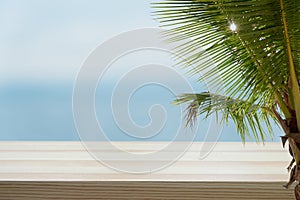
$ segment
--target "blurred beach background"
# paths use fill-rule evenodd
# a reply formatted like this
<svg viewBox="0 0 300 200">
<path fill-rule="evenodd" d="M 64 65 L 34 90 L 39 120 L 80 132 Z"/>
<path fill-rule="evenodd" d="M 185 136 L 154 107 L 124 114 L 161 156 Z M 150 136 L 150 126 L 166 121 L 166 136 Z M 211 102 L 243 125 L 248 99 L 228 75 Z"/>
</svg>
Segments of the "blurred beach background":
<svg viewBox="0 0 300 200">
<path fill-rule="evenodd" d="M 136 29 L 150 27 L 158 27 L 158 23 L 153 19 L 151 5 L 152 0 L 108 1 L 86 0 L 0 0 L 0 7 L 0 96 L 0 140 L 5 141 L 76 141 L 80 140 L 74 124 L 72 110 L 72 92 L 77 73 L 85 60 L 96 47 L 105 41 L 120 33 Z M 141 140 L 125 134 L 114 121 L 112 116 L 109 97 L 115 82 L 123 74 L 117 69 L 129 69 L 133 65 L 151 63 L 151 56 L 160 59 L 162 63 L 170 62 L 162 52 L 141 52 L 121 59 L 113 64 L 114 71 L 107 74 L 102 81 L 96 92 L 96 114 L 108 138 L 114 141 L 132 141 Z M 129 104 L 131 117 L 135 123 L 144 126 L 149 123 L 150 119 L 147 112 L 151 105 L 162 104 L 167 112 L 166 123 L 160 134 L 150 138 L 142 139 L 142 141 L 168 141 L 172 140 L 180 122 L 180 109 L 170 103 L 176 98 L 170 91 L 158 85 L 148 85 L 135 92 Z M 233 123 L 229 122 L 228 126 L 224 126 L 220 141 L 242 141 L 236 132 Z M 196 141 L 202 141 L 208 129 L 209 120 L 203 120 L 199 117 L 199 128 Z M 190 77 L 189 80 L 195 91 L 202 92 L 205 86 L 195 81 L 197 77 Z M 275 128 L 273 139 L 267 136 L 267 141 L 278 141 L 281 134 L 281 129 Z M 185 76 L 185 71 L 178 69 Z M 120 104 L 125 103 L 120 99 Z"/>
</svg>

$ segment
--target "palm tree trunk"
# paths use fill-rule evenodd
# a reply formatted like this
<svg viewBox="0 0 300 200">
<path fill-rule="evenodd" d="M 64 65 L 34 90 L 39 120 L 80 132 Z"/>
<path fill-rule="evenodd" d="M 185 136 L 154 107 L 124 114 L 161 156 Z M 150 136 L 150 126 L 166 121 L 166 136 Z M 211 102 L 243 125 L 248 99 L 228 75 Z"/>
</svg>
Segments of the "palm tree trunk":
<svg viewBox="0 0 300 200">
<path fill-rule="evenodd" d="M 285 129 L 285 133 L 288 137 L 289 145 L 289 151 L 291 155 L 296 162 L 295 161 L 295 165 L 293 168 L 290 172 L 290 180 L 288 184 L 287 182 L 287 187 L 291 184 L 296 181 L 298 182 L 294 189 L 294 192 L 296 200 L 300 200 L 300 182 L 299 184 L 300 178 L 300 166 L 298 161 L 300 160 L 300 152 L 299 154 L 300 146 L 300 134 L 298 130 L 296 117 L 294 113 L 292 120 L 290 118 L 287 122 L 286 120 L 286 125 L 287 129 Z M 295 134 L 290 134 L 292 133 L 297 133 Z"/>
<path fill-rule="evenodd" d="M 296 200 L 300 200 L 300 184 L 297 184 L 294 190 L 295 194 L 295 196 Z"/>
</svg>

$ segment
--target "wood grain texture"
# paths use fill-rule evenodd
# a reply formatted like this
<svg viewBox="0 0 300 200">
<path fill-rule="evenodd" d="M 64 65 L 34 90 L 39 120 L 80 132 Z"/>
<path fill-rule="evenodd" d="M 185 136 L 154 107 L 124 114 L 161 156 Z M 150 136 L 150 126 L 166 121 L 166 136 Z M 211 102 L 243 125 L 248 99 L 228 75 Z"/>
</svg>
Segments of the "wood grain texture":
<svg viewBox="0 0 300 200">
<path fill-rule="evenodd" d="M 277 200 L 293 200 L 293 190 L 285 190 L 281 188 L 282 183 L 278 182 L 253 182 L 249 183 L 245 182 L 164 182 L 160 181 L 152 182 L 138 182 L 132 181 L 128 182 L 124 181 L 120 182 L 111 182 L 107 181 L 105 182 L 0 182 L 0 200 L 15 200 L 56 199 L 68 200 L 83 199 L 98 199 L 115 200 L 119 199 L 129 200 L 133 199 L 138 200 L 154 199 L 177 200 L 187 199 L 194 200 L 215 200 L 219 199 L 226 200 L 264 200 L 268 199 Z"/>
<path fill-rule="evenodd" d="M 80 142 L 0 142 L 0 180 L 15 181 L 41 181 L 62 181 L 66 180 L 73 181 L 129 181 L 145 180 L 150 181 L 220 181 L 261 181 L 282 182 L 288 180 L 288 175 L 286 167 L 291 159 L 286 149 L 283 149 L 280 143 L 268 143 L 264 145 L 259 145 L 255 143 L 248 143 L 244 146 L 241 142 L 219 142 L 208 156 L 203 159 L 199 159 L 202 143 L 196 142 L 189 148 L 181 158 L 168 167 L 154 173 L 134 174 L 122 173 L 109 168 L 93 158 Z M 122 149 L 134 153 L 145 153 L 159 149 L 164 146 L 167 142 L 114 142 L 114 144 Z M 145 161 L 127 160 L 122 157 L 118 157 L 115 150 L 108 149 L 100 143 L 101 149 L 96 149 L 106 156 L 106 159 L 118 166 L 133 166 L 145 165 L 147 166 L 156 161 Z M 167 155 L 170 152 L 162 152 Z M 163 158 L 157 157 L 158 161 Z"/>
<path fill-rule="evenodd" d="M 202 200 L 211 199 L 254 199 L 293 199 L 293 189 L 285 190 L 282 186 L 288 178 L 286 167 L 289 163 L 290 157 L 286 149 L 283 149 L 280 143 L 268 143 L 264 145 L 253 143 L 244 144 L 232 142 L 219 142 L 210 154 L 203 159 L 198 159 L 202 143 L 194 143 L 179 160 L 168 167 L 154 173 L 136 174 L 122 173 L 109 168 L 93 158 L 80 142 L 0 142 L 0 199 L 8 200 L 13 199 L 27 200 L 36 199 L 198 199 Z M 165 142 L 114 142 L 117 146 L 127 151 L 135 153 L 145 153 L 154 151 L 164 146 Z M 134 160 L 130 161 L 115 157 L 115 151 L 104 148 L 97 150 L 106 155 L 107 159 L 119 165 L 138 165 L 142 163 Z M 142 164 L 147 164 L 146 160 Z"/>
</svg>

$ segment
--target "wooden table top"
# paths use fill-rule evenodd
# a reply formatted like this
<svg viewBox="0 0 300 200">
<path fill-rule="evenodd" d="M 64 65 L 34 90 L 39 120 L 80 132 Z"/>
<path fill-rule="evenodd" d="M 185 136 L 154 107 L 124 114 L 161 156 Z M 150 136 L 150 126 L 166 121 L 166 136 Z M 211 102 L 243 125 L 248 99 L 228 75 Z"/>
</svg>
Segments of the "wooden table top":
<svg viewBox="0 0 300 200">
<path fill-rule="evenodd" d="M 177 161 L 171 165 L 155 173 L 133 174 L 119 172 L 105 166 L 91 156 L 80 142 L 0 142 L 0 199 L 77 199 L 198 199 L 202 200 L 213 199 L 222 199 L 226 200 L 233 199 L 293 199 L 293 189 L 285 190 L 281 185 L 289 179 L 286 168 L 290 161 L 290 157 L 286 149 L 283 149 L 280 143 L 266 143 L 265 145 L 253 143 L 246 143 L 245 147 L 241 142 L 219 142 L 208 156 L 204 159 L 199 159 L 202 142 L 193 143 L 189 150 Z M 165 142 L 114 142 L 121 148 L 131 152 L 140 153 L 146 153 L 162 146 Z M 121 165 L 139 165 L 140 162 L 117 159 L 112 155 L 112 161 Z M 114 155 L 114 151 L 104 149 L 102 154 Z"/>
</svg>

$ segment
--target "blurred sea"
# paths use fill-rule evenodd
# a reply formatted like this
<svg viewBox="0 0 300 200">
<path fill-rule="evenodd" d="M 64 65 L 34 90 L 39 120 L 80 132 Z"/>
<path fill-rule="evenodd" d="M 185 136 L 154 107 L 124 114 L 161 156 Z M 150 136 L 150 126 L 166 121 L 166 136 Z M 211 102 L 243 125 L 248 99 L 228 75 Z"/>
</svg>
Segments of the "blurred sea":
<svg viewBox="0 0 300 200">
<path fill-rule="evenodd" d="M 27 83 L 2 84 L 0 87 L 0 140 L 5 141 L 10 141 L 14 140 L 23 141 L 38 141 L 42 140 L 51 141 L 78 141 L 79 137 L 77 133 L 73 119 L 72 108 L 72 98 L 73 84 L 48 84 L 40 82 Z M 152 120 L 148 114 L 148 109 L 155 104 L 161 104 L 167 112 L 166 122 L 160 133 L 150 138 L 142 139 L 142 141 L 168 141 L 172 140 L 180 122 L 180 108 L 171 104 L 174 99 L 174 95 L 165 89 L 156 85 L 157 86 L 147 86 L 134 93 L 128 104 L 130 116 L 135 123 L 141 126 L 145 126 Z M 140 140 L 125 133 L 118 127 L 114 121 L 110 106 L 110 87 L 106 87 L 106 91 L 97 92 L 95 97 L 96 103 L 95 107 L 98 119 L 102 127 L 108 138 L 114 141 L 131 141 Z M 240 138 L 235 131 L 234 125 L 230 123 L 227 127 L 225 125 L 219 141 L 240 141 Z M 199 127 L 196 140 L 203 141 L 208 128 L 209 120 L 202 120 L 199 117 Z M 273 140 L 268 137 L 266 141 L 279 141 L 280 130 L 276 128 Z M 128 103 L 126 101 L 120 100 L 120 105 Z"/>
</svg>

